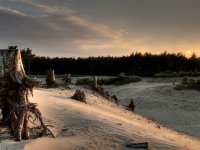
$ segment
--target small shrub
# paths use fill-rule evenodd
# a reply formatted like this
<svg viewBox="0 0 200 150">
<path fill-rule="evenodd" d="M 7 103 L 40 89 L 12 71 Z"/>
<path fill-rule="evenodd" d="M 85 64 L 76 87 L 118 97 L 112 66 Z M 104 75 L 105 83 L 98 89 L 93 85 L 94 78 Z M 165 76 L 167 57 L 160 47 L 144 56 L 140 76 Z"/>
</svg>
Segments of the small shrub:
<svg viewBox="0 0 200 150">
<path fill-rule="evenodd" d="M 125 73 L 123 72 L 122 72 L 116 77 L 121 77 L 122 78 L 126 77 Z"/>
<path fill-rule="evenodd" d="M 191 72 L 179 71 L 178 74 L 179 78 L 180 77 L 188 76 L 190 73 Z"/>
<path fill-rule="evenodd" d="M 193 89 L 200 90 L 200 79 L 191 78 L 187 77 L 184 77 L 182 80 L 181 84 L 176 86 L 176 87 L 173 88 L 177 90 L 189 89 Z"/>
<path fill-rule="evenodd" d="M 200 79 L 198 79 L 197 81 L 196 79 L 196 83 L 199 87 L 200 85 Z"/>
<path fill-rule="evenodd" d="M 123 74 L 119 75 L 117 77 L 108 79 L 98 79 L 97 82 L 99 85 L 122 85 L 131 83 L 136 82 L 138 82 L 142 80 L 141 78 L 134 76 L 126 76 Z M 92 84 L 92 82 L 93 82 L 91 78 L 81 78 L 83 79 L 78 79 L 76 83 L 77 85 L 81 85 Z"/>
<path fill-rule="evenodd" d="M 195 77 L 200 76 L 200 72 L 196 70 L 195 71 L 191 71 L 187 72 L 183 71 L 176 72 L 172 71 L 167 71 L 156 73 L 154 76 L 154 78 L 160 78 L 175 77 L 187 77 L 185 76 L 191 77 Z"/>
<path fill-rule="evenodd" d="M 101 80 L 101 83 L 107 85 L 111 84 L 114 85 L 122 85 L 132 83 L 141 81 L 142 79 L 138 77 L 134 76 L 123 76 L 125 77 L 120 76 L 120 78 L 118 75 L 118 77 L 106 80 Z"/>
</svg>

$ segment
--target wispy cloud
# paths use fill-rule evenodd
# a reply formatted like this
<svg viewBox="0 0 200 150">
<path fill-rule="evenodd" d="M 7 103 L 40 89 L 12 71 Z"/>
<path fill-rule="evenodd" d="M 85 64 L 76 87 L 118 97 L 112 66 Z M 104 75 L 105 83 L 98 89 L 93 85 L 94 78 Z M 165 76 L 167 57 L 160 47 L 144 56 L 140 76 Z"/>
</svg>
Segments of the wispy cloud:
<svg viewBox="0 0 200 150">
<path fill-rule="evenodd" d="M 115 30 L 108 26 L 101 24 L 94 23 L 80 17 L 75 16 L 71 15 L 70 16 L 66 16 L 65 18 L 67 21 L 71 21 L 73 24 L 83 27 L 87 28 L 87 29 L 102 35 L 103 36 L 114 39 L 115 40 L 119 40 L 124 36 L 128 34 L 129 33 L 125 30 L 121 29 Z"/>
<path fill-rule="evenodd" d="M 90 20 L 85 17 L 78 15 L 76 10 L 70 8 L 65 6 L 59 6 L 61 5 L 56 6 L 40 4 L 37 2 L 33 0 L 11 0 L 9 1 L 15 2 L 19 2 L 28 4 L 38 9 L 43 15 L 38 17 L 41 21 L 50 27 L 51 27 L 59 32 L 65 33 L 69 33 L 69 30 L 72 30 L 76 35 L 79 30 L 81 34 L 84 33 L 86 38 L 92 40 L 85 43 L 93 43 L 90 47 L 93 47 L 94 43 L 98 40 L 96 39 L 105 39 L 104 43 L 106 39 L 109 43 L 105 45 L 107 45 L 115 43 L 122 43 L 123 39 L 124 36 L 128 34 L 128 31 L 124 29 L 114 29 L 104 24 L 94 22 L 94 21 Z M 79 39 L 78 35 L 76 40 L 80 40 Z M 99 45 L 99 41 L 95 44 Z M 81 38 L 84 35 L 80 35 Z M 71 35 L 67 35 L 65 36 L 69 36 Z M 84 40 L 81 41 L 85 41 L 85 38 Z"/>
<path fill-rule="evenodd" d="M 42 48 L 44 53 L 48 51 L 48 52 L 53 54 L 55 49 L 59 47 L 60 53 L 67 52 L 76 54 L 80 52 L 80 54 L 84 54 L 83 51 L 87 53 L 89 50 L 91 54 L 96 54 L 95 49 L 111 49 L 112 45 L 119 42 L 123 40 L 123 37 L 127 34 L 126 30 L 119 29 L 115 30 L 110 27 L 103 24 L 100 24 L 93 22 L 87 18 L 81 17 L 71 12 L 66 14 L 63 10 L 56 14 L 52 11 L 56 11 L 56 7 L 51 8 L 51 6 L 46 5 L 46 6 L 33 3 L 33 1 L 29 1 L 31 5 L 37 6 L 39 8 L 46 14 L 38 17 L 34 17 L 29 15 L 13 9 L 0 7 L 0 24 L 3 28 L 0 28 L 0 33 L 6 36 L 0 38 L 0 40 L 5 41 L 3 45 L 7 44 L 10 45 L 14 44 L 19 45 L 27 45 L 41 49 Z M 23 4 L 24 2 L 20 0 Z M 72 51 L 76 50 L 76 52 Z"/>
<path fill-rule="evenodd" d="M 14 9 L 2 7 L 0 7 L 0 11 L 2 11 L 6 13 L 6 12 L 9 13 L 10 13 L 21 16 L 25 16 L 27 15 L 23 13 Z"/>
<path fill-rule="evenodd" d="M 55 15 L 62 14 L 75 13 L 76 11 L 72 9 L 68 8 L 70 7 L 60 5 L 56 5 L 52 6 L 51 4 L 51 6 L 47 4 L 45 4 L 47 5 L 41 4 L 33 0 L 10 0 L 8 1 L 14 2 L 18 2 L 28 4 L 34 7 L 44 14 L 44 13 L 47 14 Z"/>
</svg>

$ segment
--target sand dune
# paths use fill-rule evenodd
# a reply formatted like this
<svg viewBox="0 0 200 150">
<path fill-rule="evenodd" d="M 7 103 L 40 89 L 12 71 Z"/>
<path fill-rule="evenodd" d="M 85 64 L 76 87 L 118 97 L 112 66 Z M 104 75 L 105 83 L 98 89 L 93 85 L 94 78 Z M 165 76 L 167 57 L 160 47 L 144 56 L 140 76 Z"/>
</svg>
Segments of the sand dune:
<svg viewBox="0 0 200 150">
<path fill-rule="evenodd" d="M 53 89 L 46 90 L 42 89 L 38 89 L 34 91 L 34 96 L 31 101 L 38 103 L 39 108 L 42 112 L 45 121 L 58 137 L 55 139 L 48 137 L 41 138 L 33 140 L 18 142 L 14 142 L 11 140 L 6 140 L 0 143 L 0 150 L 13 150 L 17 149 L 30 150 L 42 150 L 46 149 L 51 150 L 101 150 L 126 150 L 126 143 L 130 141 L 141 142 L 147 141 L 150 145 L 151 150 L 189 150 L 198 150 L 200 145 L 200 140 L 176 132 L 161 126 L 156 123 L 146 119 L 125 109 L 122 107 L 112 103 L 100 97 L 96 96 L 89 91 L 86 92 L 87 100 L 87 104 L 75 101 L 70 98 L 73 94 L 75 90 Z"/>
<path fill-rule="evenodd" d="M 142 82 L 135 83 L 129 84 L 122 86 L 107 86 L 106 88 L 111 94 L 115 94 L 120 100 L 120 104 L 126 106 L 129 102 L 132 97 L 135 101 L 136 105 L 136 113 L 140 114 L 150 119 L 160 123 L 174 130 L 181 132 L 200 138 L 200 131 L 199 133 L 200 127 L 200 100 L 199 102 L 200 95 L 200 91 L 190 90 L 186 90 L 178 91 L 173 89 L 174 87 L 173 82 L 180 82 L 180 79 L 175 79 L 171 78 L 162 79 L 144 78 Z"/>
</svg>

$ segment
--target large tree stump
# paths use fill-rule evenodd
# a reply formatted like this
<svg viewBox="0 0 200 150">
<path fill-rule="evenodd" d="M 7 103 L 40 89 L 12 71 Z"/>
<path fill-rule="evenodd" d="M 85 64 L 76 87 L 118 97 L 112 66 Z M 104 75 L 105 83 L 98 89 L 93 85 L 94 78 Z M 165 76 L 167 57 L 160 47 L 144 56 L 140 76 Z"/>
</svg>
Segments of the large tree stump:
<svg viewBox="0 0 200 150">
<path fill-rule="evenodd" d="M 53 133 L 47 128 L 43 121 L 41 113 L 37 108 L 37 104 L 29 102 L 29 93 L 33 94 L 33 87 L 38 84 L 40 83 L 35 80 L 31 79 L 25 74 L 24 68 L 22 63 L 20 50 L 14 50 L 14 54 L 10 56 L 9 57 L 5 65 L 4 66 L 4 73 L 0 80 L 0 101 L 2 104 L 2 113 L 3 117 L 1 121 L 1 124 L 7 125 L 16 138 L 21 142 L 22 138 L 27 139 L 31 138 L 31 134 L 30 136 L 31 131 L 35 131 L 29 125 L 29 123 L 36 124 L 35 122 L 37 119 L 39 123 L 38 126 L 38 130 L 42 133 L 48 133 L 52 134 L 53 137 L 55 137 Z"/>
</svg>

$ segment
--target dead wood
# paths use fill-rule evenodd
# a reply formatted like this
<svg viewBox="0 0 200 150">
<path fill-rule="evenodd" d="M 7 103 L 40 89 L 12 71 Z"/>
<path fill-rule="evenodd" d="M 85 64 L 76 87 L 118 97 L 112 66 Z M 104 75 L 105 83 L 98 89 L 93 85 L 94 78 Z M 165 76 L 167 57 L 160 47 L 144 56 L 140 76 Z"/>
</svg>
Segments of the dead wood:
<svg viewBox="0 0 200 150">
<path fill-rule="evenodd" d="M 58 86 L 58 83 L 55 78 L 55 74 L 53 69 L 49 69 L 48 71 L 47 69 L 47 75 L 46 82 L 46 86 L 49 88 L 53 88 Z"/>
<path fill-rule="evenodd" d="M 133 112 L 135 108 L 135 103 L 133 99 L 132 98 L 128 106 Z"/>
<path fill-rule="evenodd" d="M 11 53 L 14 54 L 8 57 L 8 61 L 4 64 L 4 72 L 3 77 L 0 78 L 0 101 L 2 112 L 3 117 L 1 121 L 1 124 L 3 124 L 9 127 L 11 132 L 15 136 L 17 140 L 21 141 L 23 139 L 28 139 L 32 138 L 30 133 L 32 132 L 36 132 L 36 130 L 33 130 L 29 124 L 30 123 L 36 123 L 37 119 L 41 125 L 37 132 L 42 132 L 46 134 L 50 134 L 54 137 L 55 137 L 53 133 L 48 129 L 43 121 L 42 116 L 40 112 L 37 108 L 37 104 L 36 104 L 29 102 L 29 94 L 33 95 L 33 87 L 39 84 L 39 82 L 35 80 L 29 78 L 25 73 L 24 68 L 22 63 L 20 50 L 15 50 L 15 53 Z M 35 117 L 36 119 L 34 120 L 31 119 Z"/>
<path fill-rule="evenodd" d="M 68 85 L 72 83 L 71 75 L 69 74 L 65 74 L 63 78 L 61 79 L 63 84 L 66 85 Z"/>
<path fill-rule="evenodd" d="M 72 98 L 78 101 L 86 103 L 86 98 L 85 94 L 83 90 L 77 89 L 75 93 Z"/>
<path fill-rule="evenodd" d="M 70 90 L 72 89 L 68 86 L 73 83 L 72 82 L 71 75 L 69 74 L 65 74 L 61 80 L 63 85 L 66 89 L 70 89 Z"/>
</svg>

